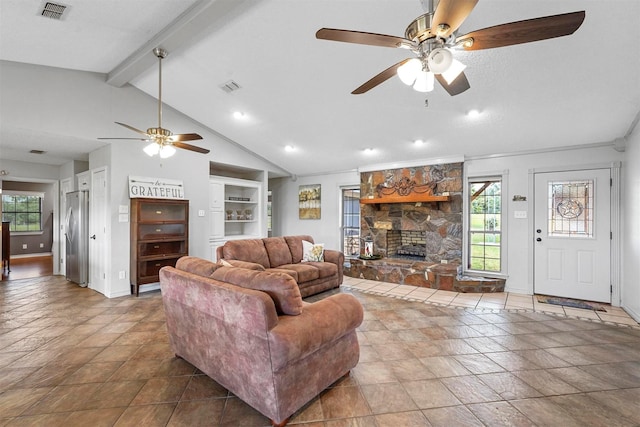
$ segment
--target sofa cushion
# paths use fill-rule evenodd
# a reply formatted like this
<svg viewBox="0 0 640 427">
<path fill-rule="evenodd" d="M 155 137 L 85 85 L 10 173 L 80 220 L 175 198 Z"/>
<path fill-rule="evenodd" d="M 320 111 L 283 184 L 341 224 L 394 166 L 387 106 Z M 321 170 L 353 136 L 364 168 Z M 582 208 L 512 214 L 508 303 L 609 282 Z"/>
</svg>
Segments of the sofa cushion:
<svg viewBox="0 0 640 427">
<path fill-rule="evenodd" d="M 288 245 L 286 241 L 283 237 L 271 237 L 269 238 L 264 238 L 263 240 L 270 262 L 270 267 L 275 268 L 285 264 L 292 264 L 292 256 Z"/>
<path fill-rule="evenodd" d="M 176 267 L 177 269 L 195 274 L 205 277 L 209 277 L 216 269 L 221 266 L 208 260 L 196 257 L 190 256 L 184 256 L 179 259 L 176 263 Z"/>
<path fill-rule="evenodd" d="M 286 264 L 279 267 L 280 269 L 291 270 L 295 271 L 298 276 L 297 283 L 302 283 L 314 280 L 319 278 L 319 269 L 309 263 L 301 263 L 299 264 Z"/>
<path fill-rule="evenodd" d="M 226 242 L 223 247 L 223 258 L 228 260 L 233 259 L 261 264 L 265 268 L 270 268 L 270 263 L 268 255 L 262 239 L 244 239 L 235 241 L 231 240 Z"/>
<path fill-rule="evenodd" d="M 338 269 L 337 265 L 329 262 L 306 262 L 305 265 L 310 265 L 318 269 L 320 279 L 327 277 L 331 277 L 338 274 Z"/>
<path fill-rule="evenodd" d="M 292 257 L 292 264 L 300 263 L 302 261 L 303 253 L 302 241 L 305 240 L 309 242 L 314 243 L 313 237 L 306 235 L 300 235 L 296 236 L 283 236 L 289 247 Z"/>
<path fill-rule="evenodd" d="M 302 314 L 303 303 L 299 288 L 295 280 L 290 276 L 283 273 L 275 272 L 250 270 L 234 267 L 225 267 L 221 266 L 215 270 L 210 277 L 217 280 L 245 288 L 262 291 L 268 294 L 273 300 L 278 314 L 297 315 Z"/>
<path fill-rule="evenodd" d="M 230 260 L 222 259 L 218 261 L 221 266 L 232 267 L 239 267 L 259 271 L 263 271 L 266 269 L 260 264 L 251 262 L 236 260 Z"/>
<path fill-rule="evenodd" d="M 271 268 L 265 271 L 275 272 L 278 272 L 286 274 L 292 277 L 297 283 L 298 281 L 298 275 L 296 271 L 288 269 L 280 268 Z"/>
</svg>

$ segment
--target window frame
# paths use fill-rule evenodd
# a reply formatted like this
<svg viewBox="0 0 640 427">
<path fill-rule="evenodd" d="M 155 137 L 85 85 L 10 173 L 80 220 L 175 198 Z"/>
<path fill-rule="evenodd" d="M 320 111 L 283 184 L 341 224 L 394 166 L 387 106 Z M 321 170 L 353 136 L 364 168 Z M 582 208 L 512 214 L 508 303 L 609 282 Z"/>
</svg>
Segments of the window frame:
<svg viewBox="0 0 640 427">
<path fill-rule="evenodd" d="M 360 225 L 361 211 L 359 202 L 360 198 L 357 199 L 357 209 L 358 207 L 356 226 L 347 226 L 345 223 L 345 216 L 348 214 L 354 215 L 354 212 L 347 213 L 345 207 L 345 192 L 350 191 L 359 191 L 361 190 L 359 185 L 340 186 L 340 217 L 339 221 L 341 233 L 340 240 L 341 250 L 346 258 L 355 258 L 359 256 L 360 252 Z M 357 243 L 358 249 L 356 254 L 351 254 L 345 247 L 345 242 L 348 236 L 344 235 L 347 229 L 353 230 L 357 230 L 357 234 L 355 236 Z"/>
<path fill-rule="evenodd" d="M 508 201 L 507 197 L 508 191 L 508 171 L 502 171 L 496 172 L 476 173 L 465 176 L 463 212 L 464 218 L 463 223 L 464 227 L 463 246 L 463 263 L 462 270 L 465 275 L 486 277 L 505 278 L 507 277 L 508 266 L 507 262 L 508 248 L 507 229 L 508 231 Z M 500 181 L 500 225 L 500 271 L 472 269 L 470 265 L 471 259 L 471 202 L 470 185 L 476 183 L 490 181 Z"/>
<path fill-rule="evenodd" d="M 44 217 L 43 214 L 43 208 L 45 192 L 13 190 L 3 190 L 1 194 L 2 199 L 6 196 L 16 196 L 37 197 L 40 199 L 39 208 L 39 212 L 26 212 L 29 213 L 38 213 L 40 217 L 39 226 L 39 230 L 17 230 L 11 228 L 16 226 L 11 221 L 10 230 L 10 234 L 15 235 L 36 235 L 44 233 L 43 224 Z M 5 212 L 4 207 L 4 201 L 0 199 L 0 207 L 3 221 Z M 5 211 L 13 214 L 18 213 L 15 211 Z"/>
</svg>

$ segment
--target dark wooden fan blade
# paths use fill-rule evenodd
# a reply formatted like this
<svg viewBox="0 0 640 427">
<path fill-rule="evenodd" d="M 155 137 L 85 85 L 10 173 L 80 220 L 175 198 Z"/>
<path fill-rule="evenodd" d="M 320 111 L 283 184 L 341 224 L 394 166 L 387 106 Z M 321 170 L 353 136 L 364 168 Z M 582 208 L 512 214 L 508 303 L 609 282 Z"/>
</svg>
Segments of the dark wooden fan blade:
<svg viewBox="0 0 640 427">
<path fill-rule="evenodd" d="M 148 136 L 148 134 L 147 133 L 143 131 L 126 124 L 119 122 L 115 122 L 115 123 L 120 125 L 135 132 L 139 133 L 143 135 Z"/>
<path fill-rule="evenodd" d="M 526 43 L 564 36 L 572 34 L 580 27 L 585 17 L 585 11 L 570 13 L 537 18 L 503 24 L 474 31 L 463 36 L 457 38 L 459 45 L 465 50 L 477 50 L 508 46 L 518 44 Z M 469 47 L 464 41 L 468 39 L 473 39 Z"/>
<path fill-rule="evenodd" d="M 479 0 L 440 0 L 435 11 L 431 26 L 433 34 L 443 37 L 447 37 L 456 30 L 457 30 L 476 5 Z M 439 30 L 439 25 L 443 25 L 446 24 L 446 29 Z"/>
<path fill-rule="evenodd" d="M 181 142 L 173 142 L 172 145 L 178 148 L 184 149 L 204 154 L 206 154 L 210 152 L 210 150 L 202 148 L 189 144 Z"/>
<path fill-rule="evenodd" d="M 397 73 L 397 69 L 412 58 L 409 58 L 397 63 L 390 67 L 386 69 L 372 78 L 350 93 L 355 94 L 361 94 L 366 92 L 389 79 Z"/>
<path fill-rule="evenodd" d="M 408 48 L 415 47 L 415 43 L 413 41 L 400 37 L 381 34 L 355 31 L 338 29 L 322 28 L 316 32 L 316 38 L 321 39 L 335 41 L 368 45 L 386 47 L 397 48 L 401 47 Z"/>
<path fill-rule="evenodd" d="M 462 73 L 450 84 L 448 84 L 441 74 L 436 74 L 435 78 L 451 96 L 457 95 L 465 91 L 471 87 L 464 73 Z"/>
<path fill-rule="evenodd" d="M 194 133 L 189 133 L 187 134 L 176 134 L 172 135 L 170 139 L 175 142 L 178 141 L 188 141 L 204 139 L 198 134 Z"/>
</svg>

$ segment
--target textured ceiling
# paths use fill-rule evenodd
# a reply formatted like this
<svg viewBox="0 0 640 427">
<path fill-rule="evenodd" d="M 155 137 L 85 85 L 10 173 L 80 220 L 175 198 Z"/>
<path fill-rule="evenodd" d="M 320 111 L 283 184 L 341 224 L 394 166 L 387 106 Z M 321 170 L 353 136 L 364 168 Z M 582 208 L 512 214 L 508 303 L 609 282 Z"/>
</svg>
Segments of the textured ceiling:
<svg viewBox="0 0 640 427">
<path fill-rule="evenodd" d="M 157 96 L 157 67 L 150 47 L 156 43 L 171 50 L 163 65 L 165 103 L 295 175 L 302 175 L 347 170 L 365 165 L 456 156 L 477 156 L 607 142 L 625 136 L 640 111 L 640 56 L 636 41 L 640 39 L 640 2 L 633 0 L 597 1 L 593 0 L 533 1 L 481 0 L 460 28 L 460 34 L 498 24 L 542 16 L 585 10 L 587 19 L 572 36 L 496 49 L 456 53 L 456 57 L 468 66 L 465 72 L 472 88 L 452 98 L 440 86 L 425 97 L 393 78 L 363 95 L 350 95 L 351 91 L 387 67 L 409 56 L 406 50 L 316 40 L 315 31 L 324 26 L 403 36 L 405 27 L 423 11 L 419 0 L 254 0 L 241 2 L 219 1 L 69 1 L 71 9 L 65 21 L 50 21 L 36 15 L 40 2 L 28 0 L 0 0 L 0 59 L 109 74 L 115 87 L 127 81 L 152 96 Z M 92 144 L 73 144 L 74 139 L 96 135 L 68 135 L 43 129 L 25 131 L 25 139 L 46 133 L 55 142 L 69 147 L 50 163 L 85 155 Z M 21 131 L 3 122 L 1 157 L 18 159 L 20 148 L 7 142 L 5 129 L 11 130 L 13 142 Z M 243 88 L 227 94 L 218 87 L 232 79 Z M 241 122 L 231 116 L 236 109 L 247 113 Z M 482 114 L 474 120 L 465 114 L 475 108 Z M 416 138 L 427 141 L 421 147 L 411 144 Z M 295 146 L 294 152 L 284 152 L 285 145 Z M 364 148 L 374 148 L 373 154 L 364 154 Z M 153 124 L 134 124 L 143 129 Z M 179 133 L 190 129 L 171 129 Z"/>
</svg>

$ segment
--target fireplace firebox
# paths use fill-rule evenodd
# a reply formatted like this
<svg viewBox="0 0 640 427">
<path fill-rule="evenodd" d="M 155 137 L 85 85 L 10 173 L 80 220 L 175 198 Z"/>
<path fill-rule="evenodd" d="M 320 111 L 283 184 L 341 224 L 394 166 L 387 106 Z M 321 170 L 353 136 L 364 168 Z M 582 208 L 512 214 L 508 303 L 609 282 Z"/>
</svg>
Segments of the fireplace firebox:
<svg viewBox="0 0 640 427">
<path fill-rule="evenodd" d="M 387 241 L 387 256 L 393 258 L 402 258 L 409 259 L 424 260 L 427 254 L 426 245 L 426 233 L 423 231 L 407 230 L 388 230 L 386 239 Z"/>
</svg>

